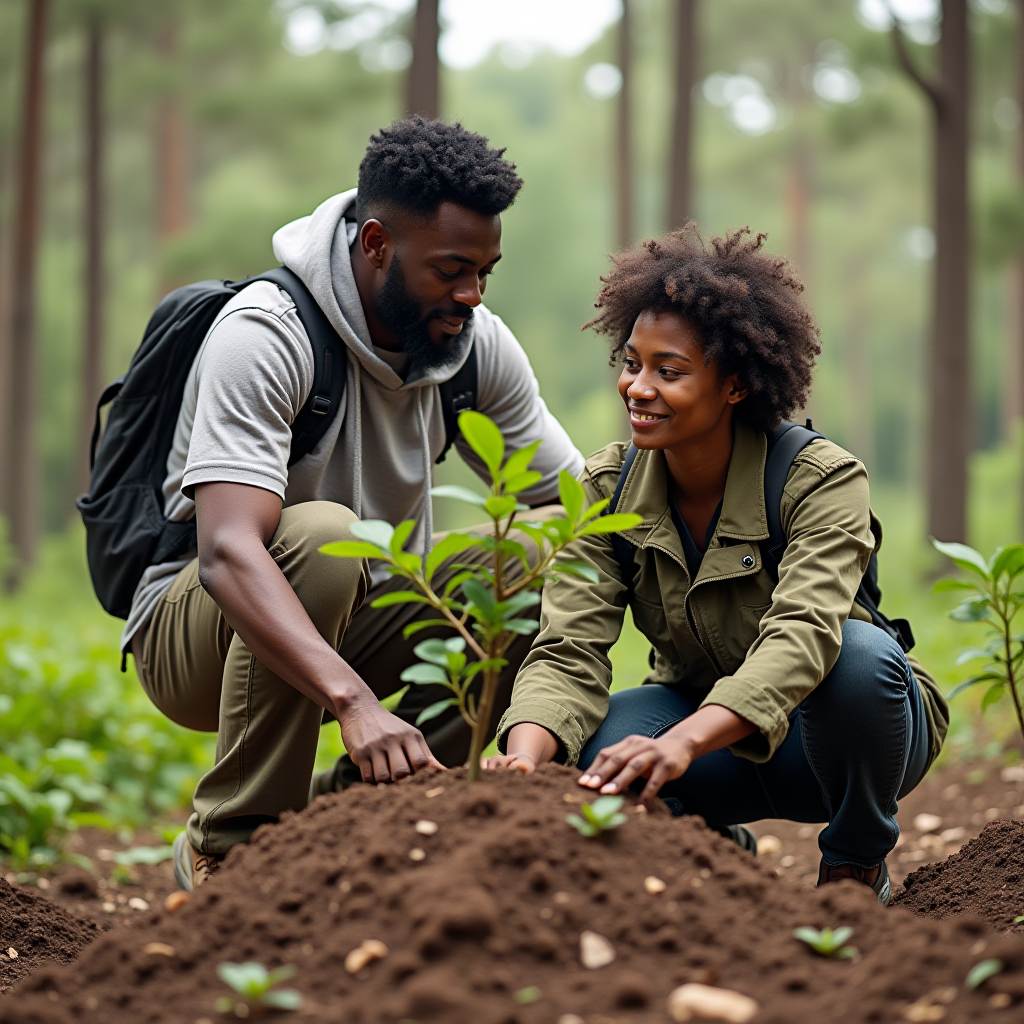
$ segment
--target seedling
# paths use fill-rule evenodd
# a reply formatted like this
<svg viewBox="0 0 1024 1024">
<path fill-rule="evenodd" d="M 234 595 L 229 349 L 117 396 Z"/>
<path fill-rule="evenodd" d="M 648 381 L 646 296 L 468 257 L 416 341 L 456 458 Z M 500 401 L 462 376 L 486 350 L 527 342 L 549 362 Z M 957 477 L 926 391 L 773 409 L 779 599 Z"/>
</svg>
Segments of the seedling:
<svg viewBox="0 0 1024 1024">
<path fill-rule="evenodd" d="M 950 578 L 938 580 L 934 588 L 937 592 L 957 590 L 965 592 L 963 600 L 950 614 L 954 620 L 967 623 L 984 622 L 989 624 L 986 641 L 981 647 L 965 649 L 957 658 L 958 666 L 975 660 L 984 662 L 982 670 L 957 686 L 948 694 L 950 698 L 972 687 L 983 684 L 987 686 L 981 702 L 982 711 L 1008 696 L 1012 702 L 1020 731 L 1024 735 L 1024 637 L 1014 633 L 1014 623 L 1024 604 L 1024 545 L 1016 544 L 1000 548 L 987 560 L 976 550 L 964 544 L 933 541 L 934 546 L 968 574 L 969 578 Z"/>
<path fill-rule="evenodd" d="M 1017 924 L 1024 923 L 1024 915 L 1019 915 L 1013 919 L 1013 924 Z"/>
<path fill-rule="evenodd" d="M 514 993 L 513 998 L 517 1003 L 524 1005 L 529 1005 L 538 1001 L 542 998 L 542 992 L 540 988 L 536 986 L 529 986 L 518 990 Z"/>
<path fill-rule="evenodd" d="M 540 587 L 567 574 L 597 583 L 597 572 L 587 560 L 559 557 L 571 543 L 585 536 L 613 533 L 640 525 L 641 516 L 630 514 L 602 514 L 610 501 L 606 499 L 587 506 L 584 488 L 565 470 L 559 474 L 559 496 L 566 515 L 537 522 L 516 519 L 530 509 L 517 498 L 543 478 L 529 467 L 541 442 L 506 456 L 504 440 L 498 427 L 482 413 L 464 410 L 457 420 L 461 434 L 488 470 L 492 482 L 487 497 L 458 485 L 433 487 L 433 496 L 453 498 L 478 507 L 491 521 L 490 535 L 451 532 L 424 557 L 404 550 L 416 524 L 410 519 L 394 527 L 380 519 L 355 522 L 350 529 L 357 540 L 328 543 L 319 550 L 333 556 L 384 560 L 391 575 L 407 578 L 416 588 L 388 593 L 371 603 L 375 609 L 406 602 L 429 605 L 438 615 L 412 623 L 403 631 L 406 638 L 422 629 L 439 625 L 451 627 L 458 635 L 448 640 L 430 639 L 414 648 L 421 661 L 402 672 L 403 682 L 445 687 L 452 695 L 431 705 L 418 716 L 417 726 L 456 706 L 472 731 L 468 776 L 472 782 L 480 778 L 480 762 L 492 716 L 500 671 L 508 664 L 505 653 L 517 634 L 530 635 L 538 628 L 538 620 L 522 616 L 540 603 Z M 448 560 L 473 547 L 487 554 L 490 565 L 462 565 L 439 592 L 434 589 L 435 572 Z M 509 535 L 514 528 L 530 539 L 538 550 L 532 566 L 525 546 Z M 523 571 L 514 582 L 509 580 L 509 566 L 519 562 Z M 473 686 L 478 674 L 483 678 L 480 687 Z"/>
<path fill-rule="evenodd" d="M 254 961 L 240 964 L 222 963 L 217 968 L 217 976 L 241 997 L 243 1006 L 251 1010 L 263 1007 L 280 1010 L 297 1010 L 302 1004 L 302 996 L 294 989 L 275 989 L 276 985 L 292 976 L 295 972 L 294 967 L 287 965 L 269 971 L 261 964 Z M 216 1008 L 219 1013 L 235 1013 L 241 1016 L 247 1015 L 238 1013 L 239 999 L 229 996 L 217 998 Z"/>
<path fill-rule="evenodd" d="M 835 929 L 826 928 L 819 931 L 811 927 L 804 926 L 795 929 L 793 933 L 794 937 L 808 945 L 814 952 L 823 957 L 842 959 L 850 959 L 858 957 L 860 952 L 855 948 L 844 944 L 853 935 L 852 927 L 845 926 Z"/>
<path fill-rule="evenodd" d="M 965 983 L 967 988 L 972 990 L 979 987 L 990 978 L 1002 972 L 1004 965 L 1000 959 L 987 959 L 978 963 L 969 971 Z"/>
<path fill-rule="evenodd" d="M 621 796 L 604 796 L 597 799 L 590 804 L 581 804 L 582 816 L 574 813 L 567 815 L 566 822 L 575 828 L 584 836 L 595 837 L 606 831 L 614 830 L 627 820 L 626 815 L 619 812 L 624 800 Z"/>
</svg>

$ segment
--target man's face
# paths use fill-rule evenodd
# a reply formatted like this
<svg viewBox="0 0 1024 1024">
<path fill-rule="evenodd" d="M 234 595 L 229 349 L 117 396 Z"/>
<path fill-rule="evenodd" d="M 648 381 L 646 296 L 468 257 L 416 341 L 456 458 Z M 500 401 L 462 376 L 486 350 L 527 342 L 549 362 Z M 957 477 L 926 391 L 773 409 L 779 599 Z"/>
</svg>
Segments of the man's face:
<svg viewBox="0 0 1024 1024">
<path fill-rule="evenodd" d="M 473 309 L 481 303 L 487 279 L 501 255 L 501 217 L 485 215 L 448 202 L 442 203 L 432 219 L 400 218 L 391 227 L 369 219 L 360 233 L 363 252 L 372 263 L 379 262 L 380 283 L 374 298 L 374 309 L 381 323 L 391 332 L 413 365 L 426 369 L 444 366 L 459 356 L 458 339 L 472 319 Z"/>
</svg>

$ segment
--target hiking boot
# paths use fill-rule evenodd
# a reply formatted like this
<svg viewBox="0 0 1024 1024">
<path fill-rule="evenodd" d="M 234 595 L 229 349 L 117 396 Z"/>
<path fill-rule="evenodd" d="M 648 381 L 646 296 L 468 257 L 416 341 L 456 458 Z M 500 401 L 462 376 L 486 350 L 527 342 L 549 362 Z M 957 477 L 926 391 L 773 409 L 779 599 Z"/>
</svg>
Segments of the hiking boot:
<svg viewBox="0 0 1024 1024">
<path fill-rule="evenodd" d="M 865 868 L 852 864 L 827 865 L 823 859 L 820 864 L 817 885 L 819 886 L 844 879 L 851 879 L 870 887 L 875 894 L 880 904 L 887 905 L 891 896 L 891 883 L 887 865 L 884 860 L 873 868 Z"/>
<path fill-rule="evenodd" d="M 173 846 L 174 854 L 174 876 L 179 889 L 189 892 L 193 891 L 210 878 L 220 867 L 222 858 L 197 852 L 186 838 L 186 834 L 182 832 L 175 838 Z"/>
<path fill-rule="evenodd" d="M 755 855 L 757 854 L 757 839 L 754 833 L 749 829 L 742 825 L 732 825 L 721 827 L 715 830 L 726 838 L 730 839 L 736 843 L 742 849 Z"/>
</svg>

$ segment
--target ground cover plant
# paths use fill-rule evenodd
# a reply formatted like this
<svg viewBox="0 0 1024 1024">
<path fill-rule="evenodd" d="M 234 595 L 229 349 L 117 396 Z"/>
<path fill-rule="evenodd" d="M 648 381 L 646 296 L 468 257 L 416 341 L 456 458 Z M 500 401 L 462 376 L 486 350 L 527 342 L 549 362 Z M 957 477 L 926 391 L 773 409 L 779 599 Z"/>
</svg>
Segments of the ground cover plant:
<svg viewBox="0 0 1024 1024">
<path fill-rule="evenodd" d="M 295 968 L 288 964 L 270 971 L 258 962 L 247 962 L 242 964 L 222 963 L 217 968 L 217 976 L 235 992 L 236 996 L 222 996 L 216 1002 L 216 1009 L 221 1013 L 245 1017 L 255 1010 L 266 1008 L 277 1010 L 297 1010 L 302 1004 L 301 994 L 293 989 L 282 989 L 276 986 L 295 975 Z"/>
<path fill-rule="evenodd" d="M 487 416 L 471 410 L 459 414 L 458 425 L 464 439 L 483 462 L 491 477 L 490 493 L 486 497 L 457 484 L 434 487 L 431 494 L 469 503 L 490 519 L 493 531 L 488 535 L 452 531 L 425 558 L 404 549 L 416 523 L 410 519 L 394 527 L 379 519 L 355 522 L 350 530 L 359 540 L 328 543 L 320 551 L 331 556 L 385 560 L 392 575 L 406 578 L 417 588 L 389 593 L 372 602 L 376 609 L 399 603 L 428 604 L 439 616 L 406 626 L 406 638 L 423 628 L 440 625 L 454 629 L 458 635 L 448 640 L 429 639 L 413 648 L 421 661 L 402 672 L 401 680 L 415 684 L 444 686 L 453 694 L 422 711 L 417 725 L 455 705 L 473 732 L 468 764 L 471 782 L 480 778 L 480 761 L 492 715 L 499 673 L 508 663 L 504 655 L 516 634 L 531 635 L 538 627 L 537 619 L 523 617 L 540 603 L 539 589 L 547 582 L 556 582 L 560 574 L 570 574 L 597 581 L 596 570 L 586 561 L 558 557 L 575 540 L 583 536 L 612 533 L 639 525 L 640 515 L 605 512 L 609 498 L 587 506 L 584 488 L 565 470 L 559 474 L 559 496 L 566 515 L 535 522 L 518 517 L 530 510 L 517 497 L 541 481 L 541 474 L 529 468 L 541 442 L 507 455 L 501 431 Z M 490 566 L 465 565 L 439 594 L 432 585 L 434 574 L 445 560 L 474 547 L 491 555 Z M 537 550 L 532 564 L 526 546 L 512 535 L 514 529 L 529 539 Z M 521 564 L 522 574 L 509 574 L 513 562 Z M 472 685 L 479 675 L 483 683 L 478 689 Z"/>
</svg>

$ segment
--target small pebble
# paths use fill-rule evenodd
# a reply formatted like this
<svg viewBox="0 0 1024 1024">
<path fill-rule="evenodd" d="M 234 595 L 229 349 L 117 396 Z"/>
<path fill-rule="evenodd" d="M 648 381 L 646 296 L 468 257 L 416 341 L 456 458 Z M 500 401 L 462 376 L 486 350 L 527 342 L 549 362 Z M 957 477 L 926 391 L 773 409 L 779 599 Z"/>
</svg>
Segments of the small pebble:
<svg viewBox="0 0 1024 1024">
<path fill-rule="evenodd" d="M 440 795 L 444 792 L 444 786 L 439 786 L 428 790 L 425 794 L 427 798 L 434 798 Z"/>
<path fill-rule="evenodd" d="M 699 873 L 701 878 L 706 879 L 711 877 L 712 873 L 710 869 L 706 868 L 702 868 Z"/>
<path fill-rule="evenodd" d="M 745 1024 L 754 1017 L 758 1009 L 756 1001 L 738 992 L 695 983 L 687 983 L 673 990 L 668 997 L 668 1011 L 675 1022 L 685 1022 L 695 1019 L 724 1021 L 730 1024 Z"/>
<path fill-rule="evenodd" d="M 943 1005 L 920 1000 L 905 1007 L 902 1015 L 903 1019 L 913 1022 L 935 1022 L 942 1021 L 946 1015 L 946 1009 Z"/>
<path fill-rule="evenodd" d="M 420 848 L 414 848 L 410 850 L 408 855 L 411 860 L 415 862 L 420 862 L 426 859 L 426 852 Z"/>
<path fill-rule="evenodd" d="M 948 843 L 956 842 L 964 838 L 966 831 L 963 827 L 958 826 L 946 830 L 941 833 L 940 838 L 943 842 Z"/>
<path fill-rule="evenodd" d="M 539 915 L 543 920 L 549 920 L 554 916 L 554 912 L 550 907 L 545 907 L 540 910 Z"/>
<path fill-rule="evenodd" d="M 143 950 L 144 954 L 156 956 L 173 957 L 177 954 L 174 947 L 165 943 L 157 942 L 150 942 L 144 946 Z"/>
<path fill-rule="evenodd" d="M 556 1024 L 585 1024 L 584 1018 L 572 1013 L 567 1013 L 561 1015 L 557 1020 Z"/>
<path fill-rule="evenodd" d="M 649 894 L 654 895 L 664 892 L 667 887 L 665 882 L 656 876 L 650 875 L 645 879 L 644 884 L 645 891 Z"/>
<path fill-rule="evenodd" d="M 567 904 L 571 901 L 571 897 L 569 893 L 562 891 L 554 892 L 553 898 L 555 903 L 563 905 Z"/>
<path fill-rule="evenodd" d="M 419 834 L 426 836 L 433 835 L 437 833 L 439 825 L 433 821 L 425 819 L 421 819 L 416 822 L 415 827 L 415 831 Z"/>
<path fill-rule="evenodd" d="M 573 794 L 569 793 L 565 793 L 562 798 L 565 803 L 572 804 L 578 804 L 582 802 L 582 798 Z"/>
<path fill-rule="evenodd" d="M 352 887 L 352 882 L 346 879 L 343 879 L 338 886 L 340 893 L 348 893 Z"/>
<path fill-rule="evenodd" d="M 697 888 L 701 888 L 703 884 L 700 878 L 695 877 L 690 879 L 690 883 L 692 887 Z"/>
<path fill-rule="evenodd" d="M 757 855 L 771 855 L 781 852 L 782 846 L 781 840 L 777 837 L 773 835 L 766 835 L 758 838 L 757 843 Z"/>
<path fill-rule="evenodd" d="M 1012 997 L 1007 993 L 997 993 L 990 996 L 988 1001 L 990 1006 L 994 1009 L 1001 1009 L 1008 1008 L 1012 1003 Z"/>
<path fill-rule="evenodd" d="M 387 956 L 389 951 L 384 943 L 375 939 L 367 939 L 361 945 L 350 951 L 345 960 L 345 969 L 350 974 L 356 974 L 373 961 Z"/>
<path fill-rule="evenodd" d="M 129 899 L 127 904 L 129 908 L 140 912 L 149 910 L 149 903 L 140 897 L 133 897 Z"/>
<path fill-rule="evenodd" d="M 784 868 L 788 868 L 793 866 L 796 862 L 796 858 L 792 855 L 785 855 L 779 862 L 780 866 Z"/>
<path fill-rule="evenodd" d="M 102 910 L 106 913 L 112 913 L 116 912 L 116 904 L 110 901 L 102 903 Z"/>
<path fill-rule="evenodd" d="M 180 890 L 171 893 L 164 899 L 164 909 L 171 913 L 175 912 L 191 900 L 191 894 Z"/>
<path fill-rule="evenodd" d="M 105 862 L 112 862 L 114 858 L 114 853 L 112 850 L 101 848 L 96 853 L 98 859 Z"/>
<path fill-rule="evenodd" d="M 935 814 L 925 813 L 921 813 L 916 815 L 913 821 L 914 828 L 921 832 L 926 833 L 935 831 L 939 829 L 943 823 L 943 819 Z"/>
<path fill-rule="evenodd" d="M 1002 781 L 1008 783 L 1024 783 L 1024 765 L 1014 765 L 1005 767 L 1001 771 L 1000 776 Z"/>
<path fill-rule="evenodd" d="M 36 882 L 36 886 L 41 890 L 46 890 L 50 889 L 51 885 L 50 881 L 44 877 L 39 877 Z"/>
<path fill-rule="evenodd" d="M 616 952 L 610 941 L 596 932 L 590 931 L 583 931 L 580 936 L 580 959 L 583 966 L 588 969 L 594 970 L 606 966 L 615 960 Z"/>
<path fill-rule="evenodd" d="M 7 948 L 7 954 L 9 958 L 13 960 L 18 958 L 18 952 L 12 947 Z"/>
</svg>

